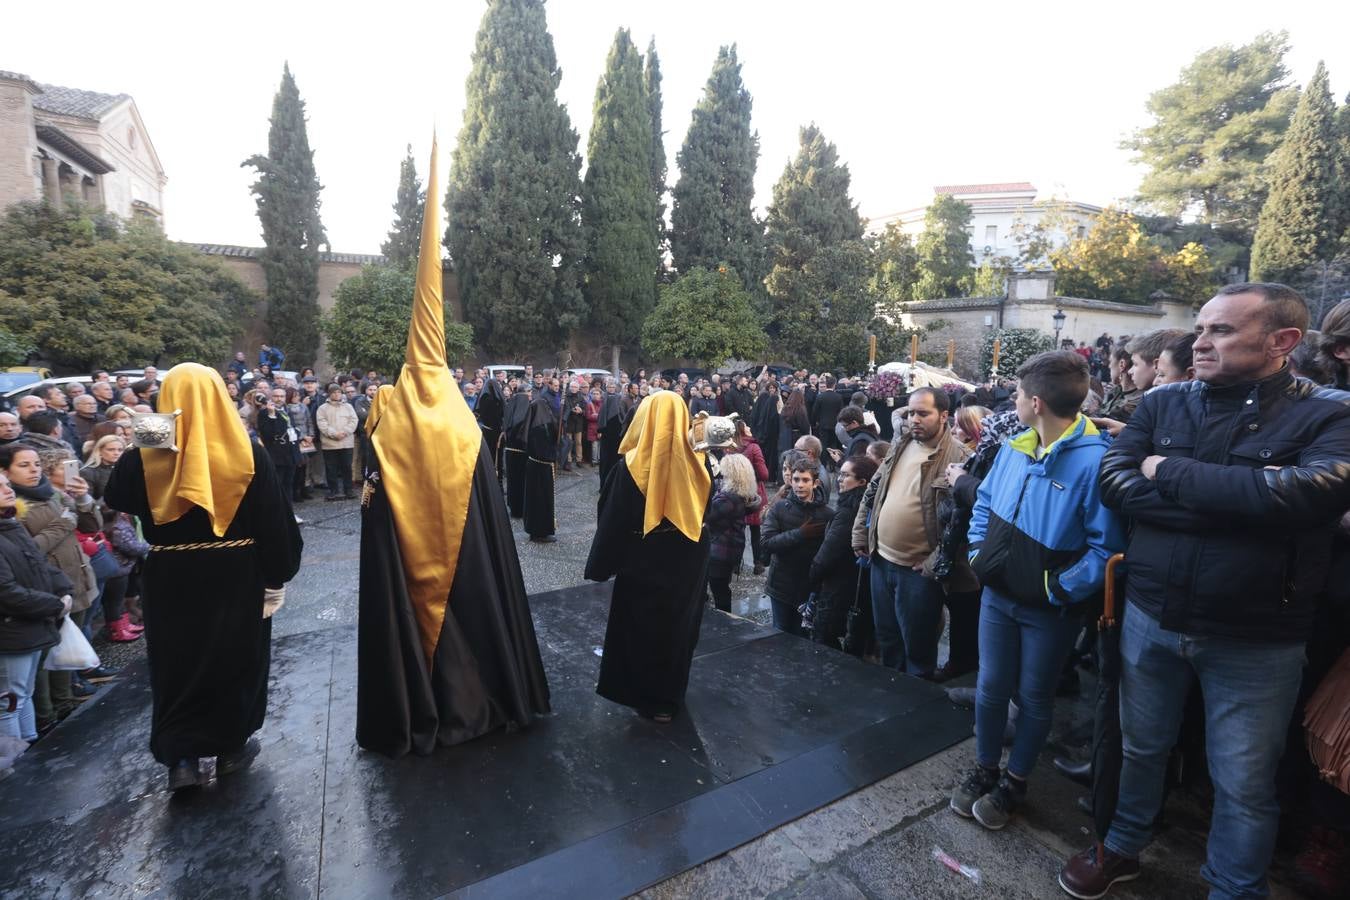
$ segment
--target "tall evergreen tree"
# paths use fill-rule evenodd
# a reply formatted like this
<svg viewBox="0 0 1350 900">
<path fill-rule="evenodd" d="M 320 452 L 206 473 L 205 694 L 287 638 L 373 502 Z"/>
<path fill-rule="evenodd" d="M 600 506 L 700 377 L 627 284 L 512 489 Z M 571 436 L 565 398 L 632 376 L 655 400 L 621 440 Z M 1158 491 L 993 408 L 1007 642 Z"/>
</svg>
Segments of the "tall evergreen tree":
<svg viewBox="0 0 1350 900">
<path fill-rule="evenodd" d="M 650 40 L 644 63 L 644 77 L 651 131 L 650 161 L 651 165 L 651 186 L 657 201 L 655 225 L 658 243 L 658 260 L 657 279 L 660 283 L 666 279 L 665 253 L 668 247 L 669 233 L 665 218 L 668 168 L 664 142 L 663 115 L 663 103 L 661 89 L 662 74 L 653 36 Z"/>
<path fill-rule="evenodd" d="M 799 153 L 789 162 L 774 188 L 765 233 L 771 268 L 765 282 L 773 314 L 768 328 L 783 352 L 792 359 L 806 359 L 820 344 L 821 330 L 841 300 L 840 293 L 871 293 L 865 289 L 872 272 L 857 262 L 868 258 L 868 251 L 841 257 L 850 261 L 848 265 L 824 264 L 812 266 L 822 252 L 861 242 L 864 225 L 849 194 L 850 176 L 847 166 L 840 162 L 838 152 L 814 123 L 799 130 Z M 868 312 L 857 325 L 864 329 L 872 316 Z M 847 279 L 836 276 L 840 272 L 849 273 Z"/>
<path fill-rule="evenodd" d="M 1154 121 L 1121 144 L 1138 153 L 1137 159 L 1147 170 L 1139 189 L 1140 200 L 1173 218 L 1193 211 L 1204 224 L 1236 228 L 1249 247 L 1266 191 L 1268 155 L 1278 146 L 1298 97 L 1283 61 L 1289 45 L 1287 33 L 1263 33 L 1243 46 L 1222 45 L 1202 52 L 1181 72 L 1178 82 L 1151 94 L 1147 106 Z"/>
<path fill-rule="evenodd" d="M 281 84 L 274 100 L 270 122 L 268 155 L 254 155 L 240 165 L 257 169 L 259 176 L 251 189 L 255 196 L 264 244 L 260 260 L 267 282 L 267 314 L 268 340 L 298 362 L 315 360 L 319 343 L 318 271 L 320 246 L 328 243 L 319 215 L 321 185 L 318 180 L 307 135 L 305 106 L 289 68 L 285 63 Z"/>
<path fill-rule="evenodd" d="M 630 345 L 639 338 L 643 319 L 655 304 L 655 280 L 658 264 L 658 239 L 655 226 L 657 202 L 651 161 L 652 129 L 641 58 L 627 29 L 618 29 L 596 92 L 583 191 L 582 217 L 586 236 L 585 291 L 592 326 L 613 342 Z"/>
<path fill-rule="evenodd" d="M 675 267 L 683 273 L 699 266 L 714 269 L 725 263 L 738 273 L 753 298 L 762 295 L 763 255 L 763 230 L 753 213 L 754 176 L 759 152 L 759 138 L 751 128 L 752 97 L 743 85 L 735 45 L 721 47 L 702 97 L 694 109 L 692 122 L 676 161 L 681 175 L 673 190 L 671 246 Z"/>
<path fill-rule="evenodd" d="M 1340 248 L 1343 253 L 1350 253 L 1350 92 L 1337 113 L 1338 172 L 1336 180 L 1339 187 L 1338 201 L 1340 241 Z"/>
<path fill-rule="evenodd" d="M 1303 91 L 1291 123 L 1275 159 L 1271 175 L 1269 194 L 1261 211 L 1251 255 L 1252 280 L 1295 281 L 1307 265 L 1333 257 L 1339 237 L 1338 185 L 1336 181 L 1338 163 L 1335 105 L 1329 90 L 1326 68 L 1320 61 L 1310 82 Z"/>
<path fill-rule="evenodd" d="M 406 156 L 400 165 L 400 176 L 396 200 L 393 206 L 395 213 L 393 226 L 381 248 L 382 253 L 391 265 L 400 266 L 414 263 L 418 256 L 426 196 L 416 172 L 415 163 L 409 143 Z"/>
<path fill-rule="evenodd" d="M 542 0 L 491 0 L 480 24 L 467 83 L 465 113 L 450 174 L 446 199 L 448 222 L 445 241 L 455 265 L 466 315 L 484 349 L 501 355 L 557 347 L 584 318 L 584 302 L 578 281 L 584 246 L 580 220 L 580 160 L 577 134 L 555 93 L 561 78 Z"/>
<path fill-rule="evenodd" d="M 970 206 L 946 194 L 938 197 L 925 213 L 925 228 L 917 242 L 918 278 L 913 287 L 913 299 L 917 301 L 963 296 L 970 288 L 973 276 L 973 256 L 970 249 L 970 236 L 968 231 L 972 215 Z"/>
</svg>

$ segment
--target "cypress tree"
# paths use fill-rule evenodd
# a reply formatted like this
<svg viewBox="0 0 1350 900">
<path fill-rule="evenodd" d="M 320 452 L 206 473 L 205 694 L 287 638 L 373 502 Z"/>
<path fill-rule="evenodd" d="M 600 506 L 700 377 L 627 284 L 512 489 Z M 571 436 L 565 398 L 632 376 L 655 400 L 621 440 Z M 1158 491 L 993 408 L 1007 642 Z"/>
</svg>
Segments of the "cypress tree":
<svg viewBox="0 0 1350 900">
<path fill-rule="evenodd" d="M 313 362 L 319 346 L 318 266 L 320 246 L 328 243 L 319 215 L 321 190 L 307 136 L 305 106 L 287 63 L 272 107 L 267 156 L 253 156 L 240 165 L 257 169 L 259 176 L 251 189 L 255 197 L 265 247 L 259 259 L 267 281 L 267 312 L 268 342 L 282 348 L 295 361 Z"/>
<path fill-rule="evenodd" d="M 484 349 L 501 355 L 557 347 L 584 317 L 584 302 L 579 285 L 580 263 L 584 248 L 580 219 L 580 160 L 577 134 L 555 93 L 561 78 L 542 0 L 491 0 L 480 24 L 466 87 L 465 113 L 445 195 L 448 220 L 445 241 L 455 265 L 466 315 Z"/>
<path fill-rule="evenodd" d="M 1350 92 L 1337 113 L 1338 174 L 1335 181 L 1339 185 L 1338 208 L 1339 214 L 1340 248 L 1341 252 L 1350 252 Z"/>
<path fill-rule="evenodd" d="M 694 109 L 692 122 L 676 161 L 681 175 L 673 190 L 671 248 L 676 268 L 683 273 L 699 266 L 714 269 L 725 263 L 738 273 L 753 298 L 762 296 L 763 252 L 763 230 L 752 211 L 755 169 L 759 152 L 759 137 L 751 129 L 752 98 L 743 85 L 735 45 L 721 47 L 702 97 Z"/>
<path fill-rule="evenodd" d="M 1313 77 L 1303 92 L 1272 167 L 1269 193 L 1260 213 L 1251 256 L 1251 279 L 1267 281 L 1296 281 L 1307 265 L 1333 257 L 1337 242 L 1338 197 L 1335 105 L 1330 93 L 1326 68 L 1320 61 Z"/>
<path fill-rule="evenodd" d="M 410 144 L 406 155 L 400 166 L 400 175 L 396 201 L 393 206 L 395 213 L 394 223 L 386 241 L 382 244 L 381 251 L 391 265 L 400 266 L 414 263 L 418 256 L 420 239 L 426 195 L 418 178 Z"/>
<path fill-rule="evenodd" d="M 947 195 L 942 195 L 935 200 L 925 213 L 925 228 L 916 245 L 918 278 L 913 287 L 913 299 L 917 301 L 963 296 L 971 285 L 973 278 L 973 256 L 970 249 L 970 237 L 968 231 L 972 215 L 970 206 Z"/>
<path fill-rule="evenodd" d="M 655 220 L 658 250 L 657 282 L 666 281 L 665 253 L 668 246 L 669 236 L 666 223 L 667 161 L 664 143 L 663 116 L 663 104 L 661 90 L 662 74 L 653 36 L 650 40 L 645 58 L 644 77 L 651 131 L 650 161 L 651 165 L 651 187 L 657 202 Z"/>
<path fill-rule="evenodd" d="M 851 301 L 870 292 L 866 284 L 871 272 L 856 263 L 869 255 L 865 248 L 855 248 L 858 252 L 822 259 L 821 254 L 851 244 L 861 244 L 864 225 L 849 195 L 850 175 L 847 166 L 840 162 L 838 151 L 814 123 L 799 130 L 799 152 L 788 164 L 774 188 L 765 230 L 771 267 L 766 283 L 773 313 L 768 329 L 789 359 L 812 359 L 826 325 L 846 294 Z M 872 316 L 866 313 L 857 324 L 860 331 L 866 327 Z"/>
<path fill-rule="evenodd" d="M 583 191 L 582 217 L 586 235 L 585 291 L 591 322 L 600 335 L 618 344 L 633 344 L 639 336 L 643 320 L 655 303 L 655 275 L 657 268 L 656 195 L 652 188 L 651 125 L 641 58 L 627 29 L 618 29 L 596 92 Z"/>
</svg>

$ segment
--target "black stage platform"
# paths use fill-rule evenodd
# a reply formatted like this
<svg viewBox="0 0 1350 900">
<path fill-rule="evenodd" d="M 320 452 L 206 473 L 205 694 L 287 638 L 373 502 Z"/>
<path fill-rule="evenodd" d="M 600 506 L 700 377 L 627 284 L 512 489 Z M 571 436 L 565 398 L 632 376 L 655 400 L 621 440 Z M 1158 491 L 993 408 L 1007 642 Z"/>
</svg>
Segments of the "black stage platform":
<svg viewBox="0 0 1350 900">
<path fill-rule="evenodd" d="M 555 713 L 525 732 L 493 736 L 426 757 L 392 761 L 358 750 L 354 741 L 355 631 L 346 627 L 282 638 L 274 644 L 271 697 L 261 756 L 248 773 L 171 800 L 164 773 L 147 752 L 150 690 L 143 667 L 71 717 L 19 761 L 15 774 L 0 785 L 0 891 L 4 896 L 327 897 L 619 897 L 688 869 L 968 737 L 972 715 L 950 705 L 940 689 L 720 612 L 706 614 L 684 715 L 668 726 L 658 726 L 593 694 L 610 586 L 593 585 L 531 597 Z"/>
</svg>

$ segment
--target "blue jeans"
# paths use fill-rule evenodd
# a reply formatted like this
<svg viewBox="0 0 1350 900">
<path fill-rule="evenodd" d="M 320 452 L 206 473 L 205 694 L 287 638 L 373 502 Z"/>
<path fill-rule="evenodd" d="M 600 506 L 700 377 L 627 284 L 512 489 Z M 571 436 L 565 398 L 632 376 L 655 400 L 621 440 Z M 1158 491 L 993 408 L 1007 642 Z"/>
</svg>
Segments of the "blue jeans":
<svg viewBox="0 0 1350 900">
<path fill-rule="evenodd" d="M 798 604 L 780 600 L 770 597 L 772 624 L 778 630 L 800 637 L 806 636 L 801 626 L 802 616 L 798 608 Z"/>
<path fill-rule="evenodd" d="M 11 693 L 17 699 L 15 712 L 7 712 L 9 705 L 7 698 L 0 702 L 0 733 L 32 742 L 37 736 L 35 713 L 32 699 L 42 651 L 38 650 L 25 653 L 9 654 L 0 654 L 0 694 Z"/>
<path fill-rule="evenodd" d="M 941 613 L 944 595 L 939 583 L 922 575 L 910 567 L 895 564 L 873 553 L 870 571 L 871 588 L 876 638 L 880 649 L 882 665 L 914 675 L 929 676 L 936 668 L 940 633 Z"/>
<path fill-rule="evenodd" d="M 1116 813 L 1105 842 L 1110 851 L 1136 859 L 1151 839 L 1151 825 L 1160 808 L 1168 754 L 1177 740 L 1188 686 L 1187 669 L 1197 674 L 1204 700 L 1207 761 L 1215 795 L 1204 875 L 1211 886 L 1210 898 L 1268 897 L 1266 875 L 1275 845 L 1279 814 L 1274 781 L 1305 660 L 1304 643 L 1273 643 L 1191 635 L 1162 630 L 1157 620 L 1128 604 L 1121 635 L 1121 719 L 1124 758 Z"/>
<path fill-rule="evenodd" d="M 979 624 L 979 666 L 976 690 L 976 739 L 978 764 L 995 769 L 999 764 L 1010 699 L 1017 696 L 1020 712 L 1007 767 L 1013 775 L 1024 779 L 1030 774 L 1051 728 L 1056 689 L 1063 665 L 1082 626 L 1082 612 L 1076 608 L 1054 609 L 1021 605 L 987 587 L 981 597 Z"/>
</svg>

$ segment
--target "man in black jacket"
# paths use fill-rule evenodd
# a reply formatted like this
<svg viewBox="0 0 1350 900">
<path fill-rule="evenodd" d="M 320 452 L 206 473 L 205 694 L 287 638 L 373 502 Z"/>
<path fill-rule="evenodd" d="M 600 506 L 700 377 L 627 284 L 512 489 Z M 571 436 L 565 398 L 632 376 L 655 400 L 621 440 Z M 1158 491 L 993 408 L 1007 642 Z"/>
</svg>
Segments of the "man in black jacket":
<svg viewBox="0 0 1350 900">
<path fill-rule="evenodd" d="M 1274 848 L 1279 814 L 1273 781 L 1300 681 L 1316 597 L 1326 582 L 1334 525 L 1350 503 L 1350 395 L 1291 376 L 1286 361 L 1308 327 L 1309 313 L 1301 295 L 1282 284 L 1228 285 L 1203 307 L 1197 319 L 1193 360 L 1197 381 L 1164 385 L 1147 394 L 1101 463 L 1102 501 L 1134 519 L 1127 557 L 1127 609 L 1122 630 L 1121 722 L 1124 754 L 1118 805 L 1103 848 L 1093 847 L 1066 862 L 1059 885 L 1075 897 L 1100 897 L 1117 881 L 1134 878 L 1161 802 L 1167 757 L 1177 737 L 1191 669 L 1199 678 L 1204 702 L 1210 774 L 1216 789 L 1205 875 L 1216 896 L 1267 896 L 1266 873 Z"/>
<path fill-rule="evenodd" d="M 844 396 L 835 391 L 835 378 L 827 373 L 821 376 L 819 392 L 816 397 L 813 412 L 813 432 L 821 441 L 826 451 L 839 448 L 840 444 L 835 434 L 835 425 L 838 420 L 838 415 L 844 404 Z"/>
</svg>

